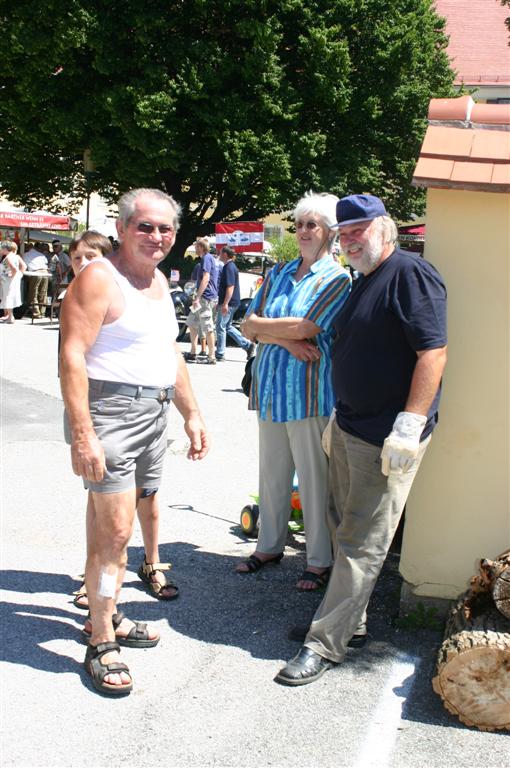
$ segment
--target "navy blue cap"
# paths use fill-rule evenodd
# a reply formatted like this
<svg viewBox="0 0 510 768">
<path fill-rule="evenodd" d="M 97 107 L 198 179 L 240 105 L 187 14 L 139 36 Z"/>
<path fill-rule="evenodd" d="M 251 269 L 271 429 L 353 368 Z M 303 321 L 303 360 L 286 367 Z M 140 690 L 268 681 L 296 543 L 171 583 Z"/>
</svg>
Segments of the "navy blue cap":
<svg viewBox="0 0 510 768">
<path fill-rule="evenodd" d="M 360 194 L 358 195 L 352 195 L 341 198 L 336 205 L 336 214 L 337 222 L 336 227 L 344 226 L 361 222 L 370 221 L 380 216 L 388 216 L 387 212 L 383 203 L 377 196 Z"/>
</svg>

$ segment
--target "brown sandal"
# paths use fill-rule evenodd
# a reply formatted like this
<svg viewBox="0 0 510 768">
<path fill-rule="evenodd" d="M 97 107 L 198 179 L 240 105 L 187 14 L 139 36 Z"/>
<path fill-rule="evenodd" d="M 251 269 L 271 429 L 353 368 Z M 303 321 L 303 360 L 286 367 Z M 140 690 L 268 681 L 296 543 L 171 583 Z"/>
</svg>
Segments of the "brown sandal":
<svg viewBox="0 0 510 768">
<path fill-rule="evenodd" d="M 121 646 L 135 648 L 151 648 L 158 644 L 160 639 L 159 635 L 154 639 L 149 638 L 149 633 L 146 623 L 132 620 L 133 626 L 127 635 L 118 634 L 117 630 L 126 616 L 120 611 L 112 615 L 112 624 L 115 631 L 115 642 Z M 92 633 L 84 627 L 82 630 L 82 639 L 88 644 Z M 87 619 L 90 620 L 90 613 Z"/>
<path fill-rule="evenodd" d="M 165 584 L 160 584 L 152 580 L 153 574 L 158 571 L 162 572 L 171 570 L 171 563 L 147 563 L 145 557 L 138 570 L 138 576 L 147 586 L 147 591 L 159 600 L 169 600 L 176 599 L 179 595 L 179 589 L 175 583 L 165 575 Z M 175 594 L 169 595 L 164 594 L 164 590 L 168 588 L 175 590 Z"/>
<path fill-rule="evenodd" d="M 72 593 L 75 596 L 72 602 L 77 607 L 82 610 L 89 610 L 88 599 L 86 605 L 84 602 L 80 602 L 80 600 L 87 597 L 87 591 L 84 579 L 80 586 L 77 590 Z"/>
<path fill-rule="evenodd" d="M 84 664 L 86 670 L 91 677 L 94 687 L 101 692 L 110 695 L 124 695 L 130 693 L 133 686 L 132 681 L 118 685 L 105 682 L 105 677 L 110 674 L 119 674 L 123 671 L 131 677 L 129 669 L 126 664 L 119 662 L 113 662 L 105 665 L 101 661 L 102 656 L 113 651 L 120 652 L 119 644 L 115 642 L 105 642 L 94 646 L 89 644 L 87 648 Z"/>
</svg>

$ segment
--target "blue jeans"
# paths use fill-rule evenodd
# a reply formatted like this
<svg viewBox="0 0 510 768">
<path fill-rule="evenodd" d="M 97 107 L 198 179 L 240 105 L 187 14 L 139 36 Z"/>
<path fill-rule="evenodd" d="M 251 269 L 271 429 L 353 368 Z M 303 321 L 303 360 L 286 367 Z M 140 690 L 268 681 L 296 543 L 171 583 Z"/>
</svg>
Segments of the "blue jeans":
<svg viewBox="0 0 510 768">
<path fill-rule="evenodd" d="M 227 333 L 236 343 L 239 346 L 247 352 L 252 344 L 240 333 L 240 331 L 231 324 L 237 307 L 229 308 L 228 314 L 222 315 L 221 306 L 218 306 L 216 322 L 216 358 L 223 358 L 225 354 L 226 341 Z"/>
</svg>

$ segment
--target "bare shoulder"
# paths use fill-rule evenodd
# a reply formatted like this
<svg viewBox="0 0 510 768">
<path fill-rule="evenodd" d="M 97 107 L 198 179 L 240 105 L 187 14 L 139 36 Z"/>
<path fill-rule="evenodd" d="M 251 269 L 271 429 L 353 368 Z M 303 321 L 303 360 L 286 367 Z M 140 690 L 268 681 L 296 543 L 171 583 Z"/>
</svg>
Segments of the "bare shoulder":
<svg viewBox="0 0 510 768">
<path fill-rule="evenodd" d="M 66 302 L 70 303 L 85 304 L 88 306 L 97 302 L 109 304 L 115 294 L 116 284 L 111 271 L 107 264 L 98 261 L 89 263 L 72 282 L 66 294 Z"/>
</svg>

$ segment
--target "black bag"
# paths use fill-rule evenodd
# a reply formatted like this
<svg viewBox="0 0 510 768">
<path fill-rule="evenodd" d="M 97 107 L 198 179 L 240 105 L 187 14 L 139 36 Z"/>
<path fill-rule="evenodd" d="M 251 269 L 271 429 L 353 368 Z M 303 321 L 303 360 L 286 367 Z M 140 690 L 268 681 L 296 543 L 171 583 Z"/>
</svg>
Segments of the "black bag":
<svg viewBox="0 0 510 768">
<path fill-rule="evenodd" d="M 256 356 L 252 356 L 247 362 L 245 366 L 245 372 L 242 379 L 241 384 L 242 389 L 245 395 L 249 398 L 252 380 L 252 366 Z"/>
</svg>

